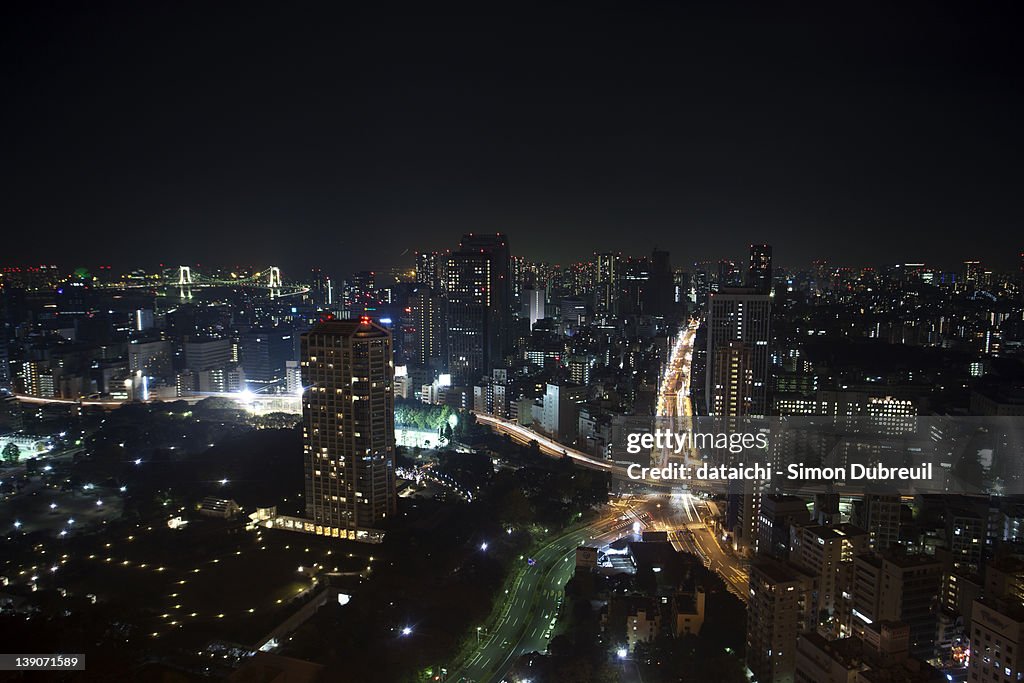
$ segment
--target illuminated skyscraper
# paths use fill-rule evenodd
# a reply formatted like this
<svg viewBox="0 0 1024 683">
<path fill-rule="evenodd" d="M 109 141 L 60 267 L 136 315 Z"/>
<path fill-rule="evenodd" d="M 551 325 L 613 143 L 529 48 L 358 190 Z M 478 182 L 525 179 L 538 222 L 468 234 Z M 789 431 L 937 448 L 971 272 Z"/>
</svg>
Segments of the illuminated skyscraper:
<svg viewBox="0 0 1024 683">
<path fill-rule="evenodd" d="M 770 301 L 768 296 L 749 288 L 730 288 L 709 294 L 707 346 L 706 400 L 709 414 L 731 416 L 766 415 L 766 394 L 769 366 L 770 319 Z M 729 363 L 729 368 L 718 366 L 723 363 Z"/>
<path fill-rule="evenodd" d="M 770 298 L 749 288 L 725 288 L 708 295 L 706 388 L 705 397 L 708 414 L 714 416 L 719 429 L 730 431 L 741 429 L 741 418 L 766 415 L 766 394 L 769 364 Z M 731 484 L 728 518 L 733 521 L 735 548 L 745 553 L 757 551 L 757 526 L 763 482 L 746 481 Z"/>
<path fill-rule="evenodd" d="M 537 321 L 545 318 L 546 294 L 546 290 L 532 285 L 525 289 L 529 321 L 531 331 Z"/>
<path fill-rule="evenodd" d="M 490 284 L 491 280 L 491 260 L 485 253 L 457 252 L 448 257 L 448 298 L 447 302 L 448 368 L 454 382 L 460 386 L 475 381 L 485 374 L 490 361 L 491 353 L 496 345 L 494 318 L 491 312 L 492 301 Z"/>
<path fill-rule="evenodd" d="M 443 297 L 429 286 L 420 286 L 413 291 L 410 297 L 417 337 L 416 360 L 417 365 L 443 371 L 446 362 L 445 343 L 446 339 L 445 324 L 445 307 Z"/>
<path fill-rule="evenodd" d="M 595 309 L 598 314 L 616 315 L 618 310 L 619 288 L 619 255 L 612 253 L 601 253 L 596 255 L 596 278 Z"/>
<path fill-rule="evenodd" d="M 415 280 L 417 284 L 426 285 L 436 292 L 442 291 L 443 273 L 446 258 L 446 254 L 442 254 L 438 252 L 417 252 L 416 257 L 416 267 Z"/>
<path fill-rule="evenodd" d="M 392 338 L 389 331 L 365 318 L 357 320 L 329 320 L 320 322 L 302 336 L 303 431 L 305 470 L 305 495 L 307 516 L 323 535 L 363 539 L 367 530 L 380 529 L 394 516 L 396 509 L 395 453 Z"/>
<path fill-rule="evenodd" d="M 463 236 L 459 251 L 452 253 L 447 260 L 447 284 L 448 366 L 454 383 L 464 385 L 474 382 L 493 368 L 503 364 L 507 349 L 511 346 L 511 304 L 510 259 L 507 237 L 500 234 L 481 235 L 470 234 Z"/>
<path fill-rule="evenodd" d="M 759 293 L 766 294 L 770 293 L 772 282 L 772 246 L 767 244 L 751 244 L 750 249 L 750 256 L 747 277 L 747 287 L 754 289 Z"/>
</svg>

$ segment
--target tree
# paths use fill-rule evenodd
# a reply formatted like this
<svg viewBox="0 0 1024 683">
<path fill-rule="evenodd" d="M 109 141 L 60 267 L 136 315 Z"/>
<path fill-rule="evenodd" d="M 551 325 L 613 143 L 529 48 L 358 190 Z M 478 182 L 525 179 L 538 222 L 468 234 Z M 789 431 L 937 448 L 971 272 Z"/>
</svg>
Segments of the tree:
<svg viewBox="0 0 1024 683">
<path fill-rule="evenodd" d="M 13 464 L 18 462 L 20 456 L 21 450 L 18 445 L 13 442 L 8 442 L 8 444 L 3 448 L 2 455 L 3 460 L 9 464 Z"/>
</svg>

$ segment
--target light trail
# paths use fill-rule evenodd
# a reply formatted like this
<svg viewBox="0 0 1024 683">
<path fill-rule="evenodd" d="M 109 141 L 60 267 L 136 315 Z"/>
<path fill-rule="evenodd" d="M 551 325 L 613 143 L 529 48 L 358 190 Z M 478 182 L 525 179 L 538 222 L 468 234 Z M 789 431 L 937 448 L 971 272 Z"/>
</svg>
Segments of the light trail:
<svg viewBox="0 0 1024 683">
<path fill-rule="evenodd" d="M 562 444 L 558 442 L 521 425 L 500 418 L 471 410 L 478 420 L 506 433 L 517 436 L 525 442 L 536 441 L 540 447 L 550 455 L 568 457 L 578 462 L 585 467 L 619 473 L 625 475 L 625 468 L 619 467 Z"/>
</svg>

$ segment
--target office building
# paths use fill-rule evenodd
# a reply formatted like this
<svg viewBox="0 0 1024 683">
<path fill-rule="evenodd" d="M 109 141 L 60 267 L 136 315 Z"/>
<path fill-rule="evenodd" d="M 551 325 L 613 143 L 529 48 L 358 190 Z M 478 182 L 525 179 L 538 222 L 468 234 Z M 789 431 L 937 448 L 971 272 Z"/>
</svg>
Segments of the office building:
<svg viewBox="0 0 1024 683">
<path fill-rule="evenodd" d="M 973 602 L 970 631 L 970 656 L 967 679 L 968 683 L 999 683 L 1014 682 L 1024 679 L 1024 662 L 1021 658 L 1024 645 L 1024 607 L 1019 602 L 985 598 Z"/>
<path fill-rule="evenodd" d="M 133 375 L 139 375 L 149 378 L 166 378 L 172 376 L 172 353 L 171 342 L 166 340 L 157 340 L 153 341 L 133 341 L 128 345 L 129 369 Z"/>
<path fill-rule="evenodd" d="M 705 392 L 708 413 L 712 415 L 738 416 L 766 414 L 766 394 L 769 366 L 770 318 L 770 301 L 768 296 L 747 288 L 730 288 L 709 294 L 706 352 L 708 363 Z"/>
<path fill-rule="evenodd" d="M 259 390 L 271 384 L 284 381 L 286 362 L 294 356 L 293 331 L 277 328 L 261 330 L 252 331 L 242 336 L 240 347 L 241 363 L 248 383 L 253 390 Z"/>
<path fill-rule="evenodd" d="M 185 365 L 188 369 L 197 372 L 222 367 L 232 361 L 231 340 L 227 338 L 212 338 L 191 340 L 184 342 Z"/>
<path fill-rule="evenodd" d="M 772 246 L 767 244 L 751 244 L 750 249 L 746 286 L 762 294 L 770 294 L 772 281 Z"/>
<path fill-rule="evenodd" d="M 826 615 L 826 627 L 834 636 L 847 635 L 849 628 L 854 580 L 854 557 L 868 551 L 868 538 L 865 531 L 849 524 L 824 525 L 812 524 L 808 525 L 792 525 L 791 532 L 789 562 L 816 579 L 815 588 L 810 597 L 810 609 L 820 617 Z"/>
<path fill-rule="evenodd" d="M 619 262 L 621 257 L 617 254 L 611 253 L 601 253 L 595 255 L 596 264 L 596 280 L 594 309 L 598 315 L 616 316 L 618 312 L 619 286 Z"/>
<path fill-rule="evenodd" d="M 854 561 L 853 619 L 851 626 L 855 633 L 862 634 L 865 625 L 880 621 L 897 621 L 905 623 L 910 629 L 909 654 L 925 659 L 932 658 L 936 637 L 936 622 L 943 581 L 943 561 L 935 557 L 923 555 L 910 555 L 890 550 L 879 556 L 857 556 Z"/>
<path fill-rule="evenodd" d="M 543 405 L 540 422 L 541 428 L 559 442 L 570 444 L 576 440 L 578 433 L 579 406 L 586 398 L 587 390 L 586 386 L 577 386 L 566 384 L 556 384 L 548 383 L 543 398 Z"/>
<path fill-rule="evenodd" d="M 486 254 L 457 252 L 449 256 L 447 269 L 448 285 L 448 295 L 446 312 L 448 339 L 448 369 L 455 385 L 467 385 L 485 374 L 497 345 L 497 332 L 492 308 L 491 273 L 491 260 Z"/>
<path fill-rule="evenodd" d="M 506 352 L 511 346 L 510 254 L 506 236 L 499 234 L 485 235 L 469 234 L 463 237 L 458 251 L 451 254 L 447 261 L 447 293 L 448 369 L 455 385 L 469 385 L 494 368 L 503 364 Z"/>
<path fill-rule="evenodd" d="M 790 553 L 791 528 L 794 524 L 801 525 L 809 522 L 809 514 L 806 501 L 799 497 L 777 494 L 761 495 L 758 519 L 758 551 L 780 559 L 786 559 Z"/>
<path fill-rule="evenodd" d="M 530 329 L 532 330 L 537 321 L 546 318 L 545 308 L 546 304 L 546 289 L 534 286 L 525 288 L 526 303 Z"/>
<path fill-rule="evenodd" d="M 415 280 L 416 284 L 427 287 L 436 292 L 443 292 L 443 271 L 446 264 L 446 254 L 437 252 L 417 252 L 416 257 Z"/>
<path fill-rule="evenodd" d="M 862 505 L 858 511 L 858 525 L 866 530 L 869 535 L 869 545 L 872 550 L 881 551 L 897 544 L 899 540 L 902 506 L 899 495 L 893 494 L 882 494 L 866 493 Z"/>
</svg>

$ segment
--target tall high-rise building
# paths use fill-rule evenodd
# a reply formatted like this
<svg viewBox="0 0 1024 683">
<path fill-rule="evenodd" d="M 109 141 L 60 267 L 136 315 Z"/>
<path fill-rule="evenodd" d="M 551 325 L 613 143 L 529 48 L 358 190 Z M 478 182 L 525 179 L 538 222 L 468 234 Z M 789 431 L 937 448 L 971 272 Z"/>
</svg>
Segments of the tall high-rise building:
<svg viewBox="0 0 1024 683">
<path fill-rule="evenodd" d="M 410 303 L 413 310 L 414 324 L 417 336 L 417 342 L 415 359 L 417 365 L 438 370 L 444 369 L 447 359 L 445 351 L 445 307 L 443 297 L 430 286 L 423 285 L 414 289 L 410 297 Z"/>
<path fill-rule="evenodd" d="M 481 234 L 471 233 L 463 236 L 458 249 L 462 252 L 486 254 L 490 259 L 491 269 L 491 295 L 502 344 L 508 343 L 505 337 L 511 332 L 512 300 L 513 285 L 512 280 L 512 259 L 507 236 L 501 233 L 491 234 Z"/>
<path fill-rule="evenodd" d="M 769 367 L 770 318 L 770 301 L 768 296 L 749 288 L 732 288 L 710 293 L 707 323 L 707 363 L 705 397 L 709 414 L 727 416 L 766 415 L 766 401 Z M 732 373 L 733 368 L 723 369 L 717 367 L 721 363 L 733 364 L 738 372 Z"/>
<path fill-rule="evenodd" d="M 512 325 L 510 256 L 507 238 L 501 234 L 467 234 L 462 239 L 459 250 L 447 258 L 447 309 L 449 370 L 455 383 L 465 385 L 474 382 L 493 368 L 502 364 L 507 351 L 511 348 Z"/>
<path fill-rule="evenodd" d="M 442 277 L 447 255 L 437 252 L 417 252 L 416 257 L 415 280 L 416 284 L 428 286 L 435 292 L 442 292 L 443 277 Z"/>
<path fill-rule="evenodd" d="M 524 290 L 526 286 L 526 263 L 523 257 L 510 256 L 510 275 L 511 279 L 510 283 L 511 305 L 514 310 L 519 310 L 522 304 Z"/>
<path fill-rule="evenodd" d="M 717 346 L 713 354 L 708 356 L 713 373 L 710 414 L 725 417 L 738 417 L 752 414 L 753 388 L 753 353 L 751 345 L 731 340 Z"/>
<path fill-rule="evenodd" d="M 374 309 L 378 303 L 378 293 L 375 271 L 361 271 L 353 274 L 345 280 L 342 301 L 344 307 L 349 317 L 355 317 L 361 315 L 368 309 Z"/>
<path fill-rule="evenodd" d="M 623 258 L 618 264 L 619 269 L 618 278 L 619 287 L 618 296 L 618 314 L 624 316 L 646 314 L 644 306 L 648 299 L 648 295 L 651 285 L 651 265 L 647 258 Z"/>
<path fill-rule="evenodd" d="M 715 281 L 715 291 L 728 288 L 743 287 L 743 277 L 740 269 L 736 262 L 728 259 L 721 259 L 717 265 L 717 275 Z"/>
<path fill-rule="evenodd" d="M 301 359 L 306 513 L 322 535 L 362 539 L 366 531 L 383 528 L 396 513 L 395 453 L 392 337 L 389 331 L 365 318 L 355 320 L 323 320 L 301 336 Z"/>
<path fill-rule="evenodd" d="M 766 414 L 769 358 L 770 310 L 769 296 L 748 288 L 728 288 L 709 293 L 706 344 L 705 403 L 708 414 L 714 417 L 719 429 L 730 431 L 737 429 L 739 420 L 749 416 L 762 416 Z M 733 521 L 735 549 L 744 552 L 757 551 L 761 493 L 765 483 L 745 479 L 731 484 L 729 518 Z"/>
<path fill-rule="evenodd" d="M 456 385 L 465 385 L 475 381 L 486 372 L 496 345 L 496 332 L 491 308 L 493 304 L 491 286 L 491 259 L 486 255 L 481 253 L 457 252 L 449 255 L 447 264 L 448 292 L 446 312 L 448 344 L 448 368 Z"/>
<path fill-rule="evenodd" d="M 747 277 L 747 287 L 754 289 L 760 293 L 767 294 L 771 291 L 772 277 L 772 246 L 767 244 L 751 244 Z"/>
<path fill-rule="evenodd" d="M 618 311 L 619 285 L 619 267 L 620 255 L 612 253 L 600 253 L 595 255 L 596 265 L 595 311 L 599 314 L 610 315 L 616 315 Z"/>
<path fill-rule="evenodd" d="M 529 286 L 525 291 L 530 328 L 531 330 L 537 321 L 545 318 L 546 292 L 545 288 L 537 288 L 534 286 Z"/>
<path fill-rule="evenodd" d="M 664 317 L 670 317 L 674 311 L 675 305 L 674 276 L 671 265 L 669 252 L 655 249 L 652 253 L 650 261 L 649 283 L 644 293 L 643 314 Z"/>
</svg>

